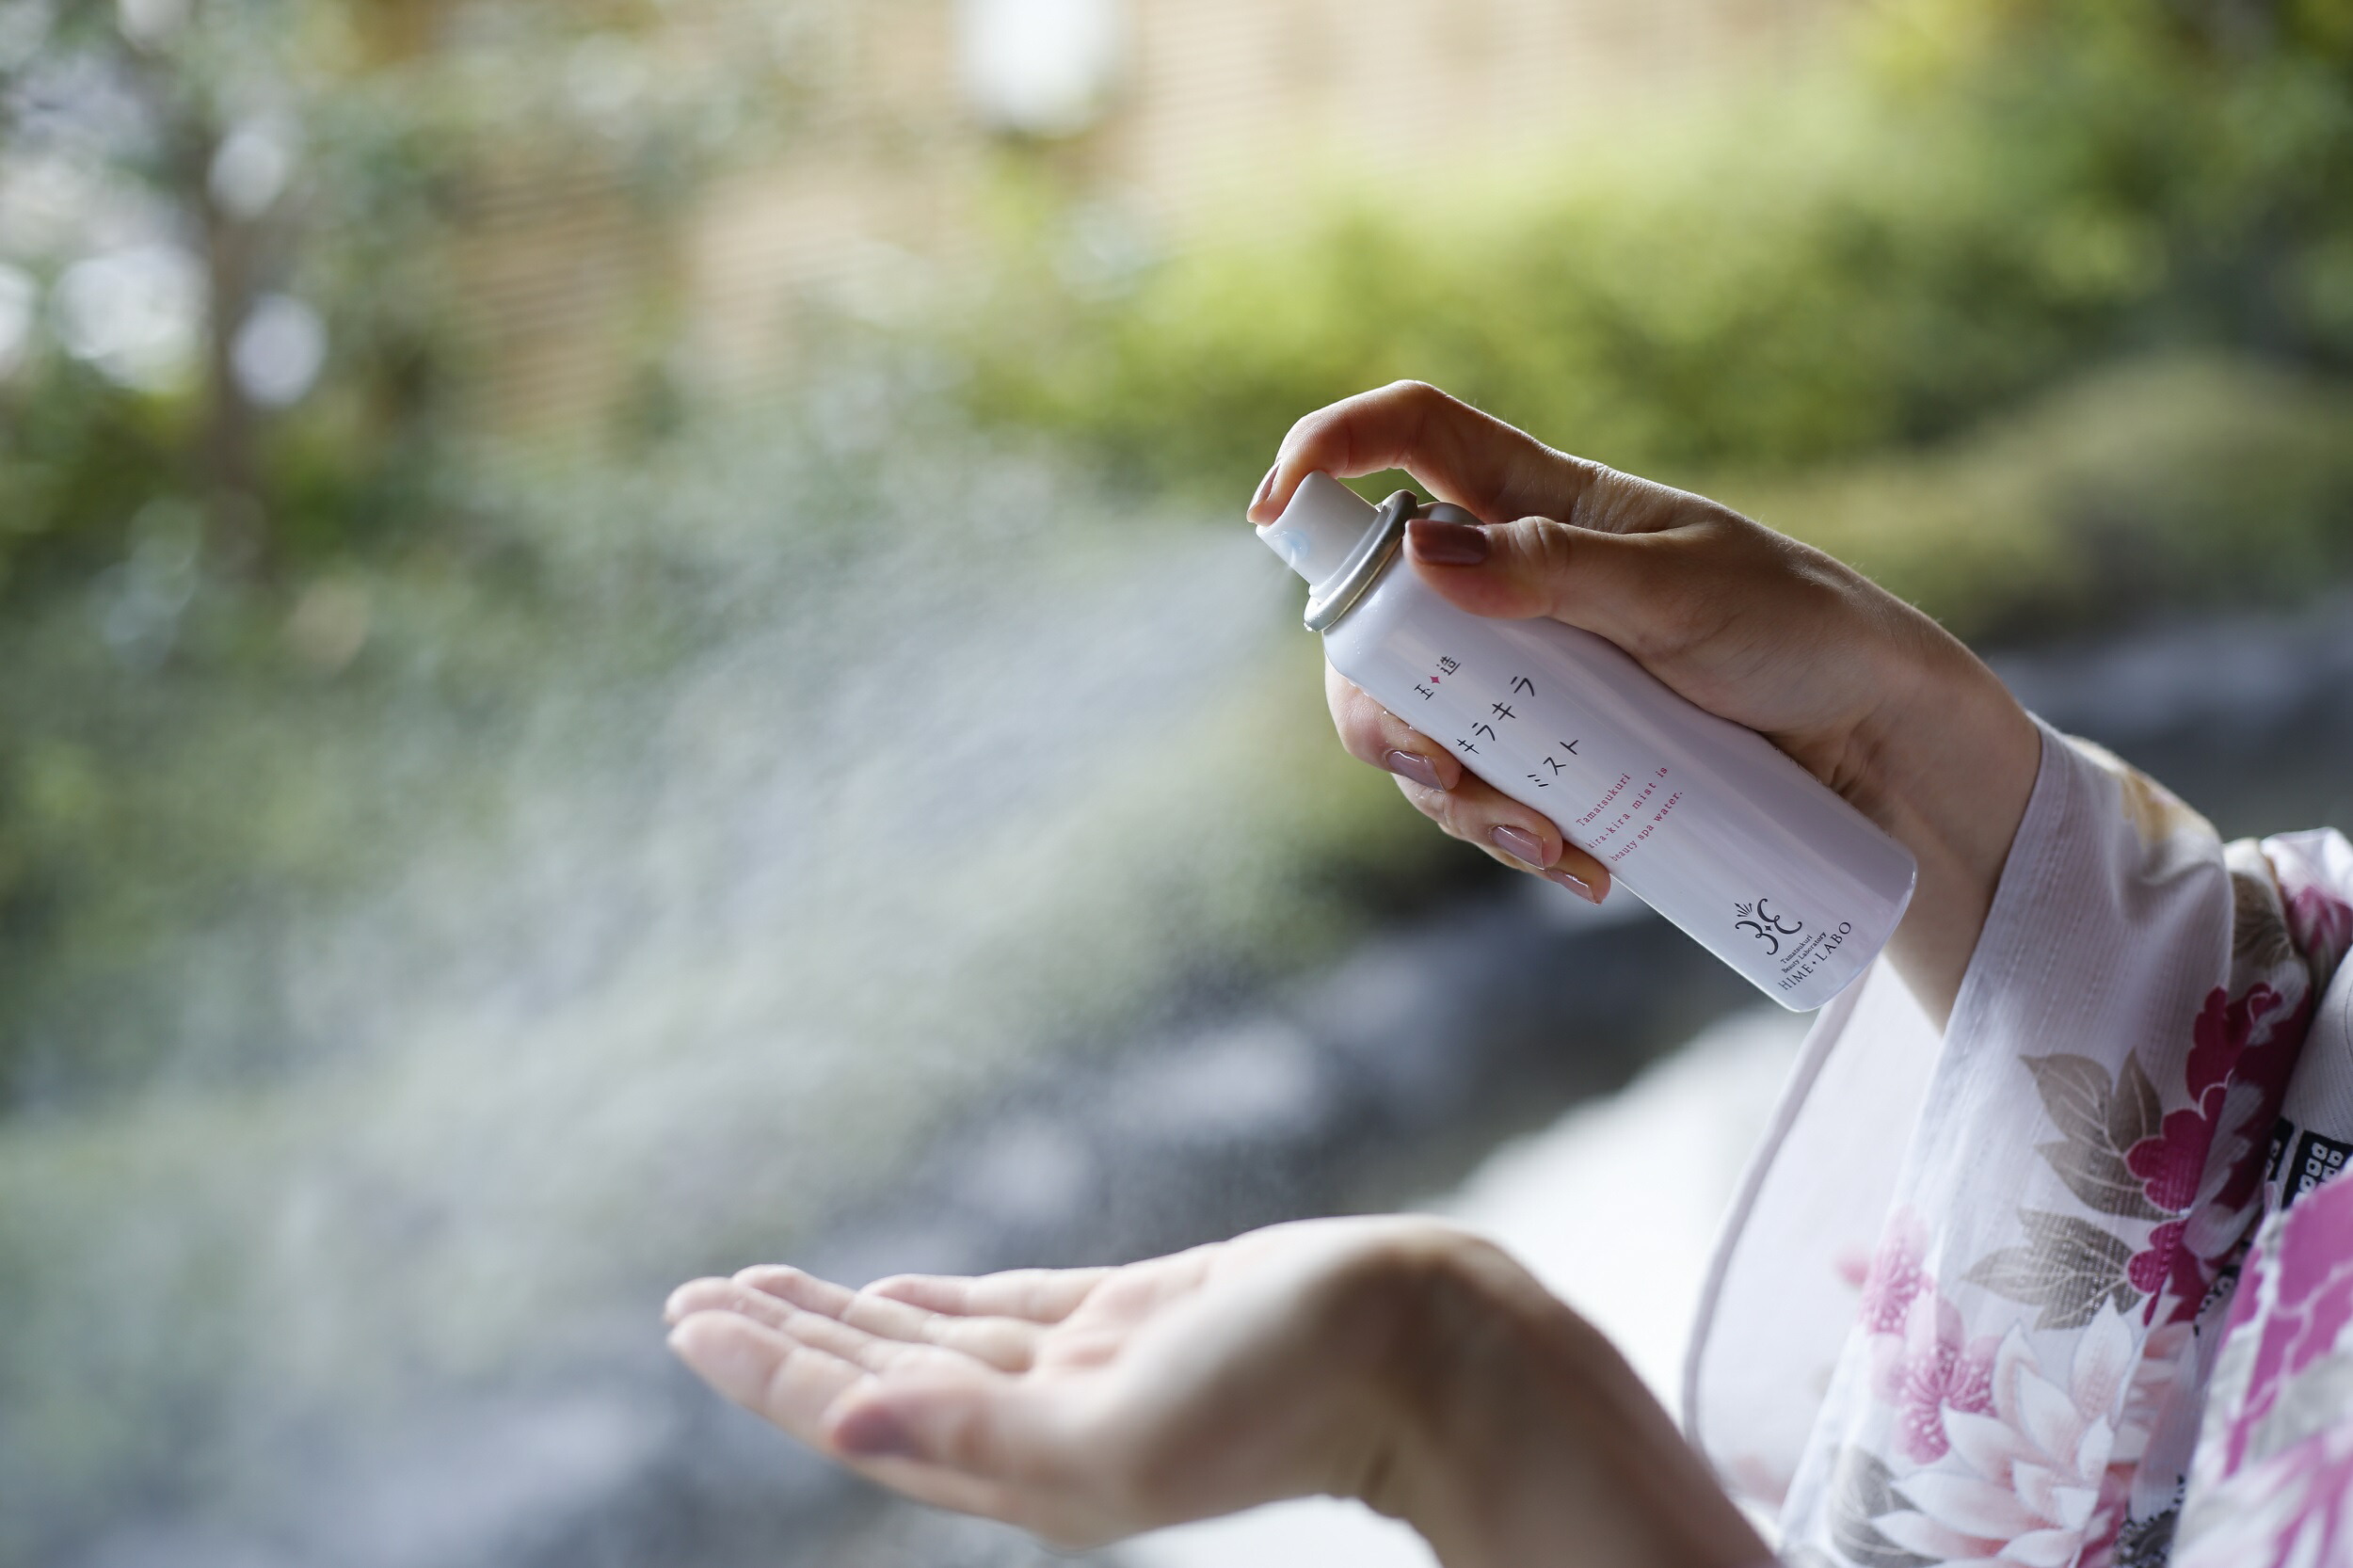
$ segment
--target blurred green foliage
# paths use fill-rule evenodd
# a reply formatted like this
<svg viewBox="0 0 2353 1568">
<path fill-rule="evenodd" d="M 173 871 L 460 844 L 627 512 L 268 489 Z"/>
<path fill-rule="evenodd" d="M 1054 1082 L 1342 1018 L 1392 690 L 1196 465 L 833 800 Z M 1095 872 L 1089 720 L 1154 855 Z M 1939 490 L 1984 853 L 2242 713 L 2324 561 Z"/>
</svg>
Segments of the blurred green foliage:
<svg viewBox="0 0 2353 1568">
<path fill-rule="evenodd" d="M 188 269 L 186 363 L 138 376 L 72 344 L 72 328 L 32 332 L 19 365 L 0 376 L 0 606 L 73 590 L 125 552 L 134 517 L 157 496 L 178 496 L 205 513 L 205 554 L 236 576 L 265 578 L 468 523 L 437 480 L 463 461 L 479 419 L 480 334 L 465 322 L 465 246 L 479 242 L 486 191 L 570 180 L 618 192 L 658 236 L 715 167 L 769 153 L 792 129 L 811 63 L 789 58 L 780 45 L 806 7 L 610 0 L 581 6 L 347 6 L 318 0 L 41 0 L 14 7 L 0 42 L 0 154 L 68 193 L 22 239 L 1 232 L 0 261 L 50 297 L 49 327 L 74 264 L 132 249 L 162 250 Z M 316 316 L 327 352 L 314 378 L 287 400 L 263 395 L 236 367 L 237 336 L 268 300 L 292 298 Z M 695 46 L 662 56 L 665 29 L 692 31 Z"/>
<path fill-rule="evenodd" d="M 1401 375 L 1436 381 L 1569 448 L 1718 493 L 1861 566 L 1972 637 L 2020 638 L 2180 604 L 2294 597 L 2353 564 L 2353 11 L 2322 0 L 2108 6 L 2090 0 L 1892 0 L 1869 12 L 1859 56 L 1633 146 L 1581 146 L 1542 168 L 1475 174 L 1414 205 L 1344 187 L 1285 233 L 1212 236 L 1155 264 L 1068 280 L 1063 220 L 1028 203 L 993 294 L 917 345 L 962 361 L 965 408 L 983 424 L 1228 516 L 1301 411 Z M 427 53 L 371 40 L 354 9 L 294 0 L 217 0 L 184 48 L 126 42 L 110 4 L 61 5 L 49 64 L 83 54 L 134 85 L 144 132 L 108 149 L 118 173 L 200 234 L 219 226 L 207 159 L 255 115 L 291 115 L 300 159 L 287 197 L 250 219 L 225 298 L 282 289 L 317 304 L 331 348 L 317 386 L 292 408 L 223 417 L 218 369 L 175 387 L 128 386 L 49 344 L 0 386 L 0 1085 L 16 1101 L 135 1082 L 178 1050 L 168 1017 L 201 1014 L 290 931 L 397 868 L 420 836 L 459 842 L 504 810 L 501 760 L 554 692 L 580 703 L 726 634 L 713 584 L 752 581 L 740 556 L 700 576 L 638 540 L 605 556 L 566 533 L 559 496 L 607 489 L 637 461 L 666 483 L 749 483 L 742 432 L 697 432 L 672 408 L 648 424 L 683 433 L 519 479 L 471 435 L 449 257 L 474 183 L 520 147 L 625 168 L 652 224 L 678 213 L 697 169 L 782 134 L 796 84 L 748 46 L 720 77 L 666 72 L 624 114 L 573 101 L 563 83 L 664 8 L 495 8 L 511 25 Z M 1333 841 L 1285 828 L 1300 876 L 1401 855 L 1417 836 Z M 1340 789 L 1309 701 L 1300 750 L 1253 742 L 1290 788 Z M 234 1070 L 275 1060 L 263 1027 Z M 53 281 L 68 254 L 17 259 Z"/>
<path fill-rule="evenodd" d="M 501 730 L 518 724 L 575 630 L 550 618 L 543 562 L 478 428 L 479 344 L 465 329 L 462 260 L 488 188 L 578 176 L 620 190 L 657 234 L 716 164 L 772 152 L 800 102 L 798 65 L 773 47 L 802 9 L 608 0 L 577 7 L 346 6 L 317 0 L 204 0 L 192 4 L 44 0 L 0 8 L 0 168 L 33 216 L 0 228 L 0 283 L 26 278 L 43 303 L 23 343 L 0 344 L 0 1103 L 48 1100 L 136 1080 L 178 1049 L 172 1016 L 235 1010 L 228 989 L 265 990 L 230 939 L 260 952 L 333 898 L 394 865 L 424 820 L 456 835 L 486 801 Z M 296 300 L 321 327 L 325 359 L 291 400 L 261 395 L 236 363 L 237 334 L 271 301 Z M 95 313 L 144 324 L 178 344 L 151 364 L 78 341 L 71 299 L 76 271 L 131 253 L 165 273 Z M 681 20 L 702 24 L 698 49 L 657 71 L 643 51 Z M 604 635 L 599 653 L 624 660 L 646 637 Z M 246 1064 L 270 1059 L 262 1026 Z"/>
<path fill-rule="evenodd" d="M 1176 253 L 1108 296 L 1067 288 L 1050 244 L 1031 251 L 969 344 L 974 408 L 984 415 L 1064 433 L 1119 472 L 1228 503 L 1246 493 L 1292 419 L 1335 398 L 1405 376 L 1434 382 L 1568 448 L 1634 470 L 1693 482 L 1725 468 L 1794 467 L 1943 436 L 2112 354 L 2166 345 L 2227 345 L 2331 371 L 2353 367 L 2353 27 L 2342 4 L 2195 0 L 2120 7 L 2091 0 L 1900 0 L 1867 12 L 1861 73 L 1846 68 L 1779 87 L 1694 123 L 1681 141 L 1580 145 L 1546 168 L 1462 182 L 1408 208 L 1377 191 L 1339 197 L 1273 237 L 1233 236 Z"/>
<path fill-rule="evenodd" d="M 1942 443 L 1798 472 L 1721 473 L 1710 489 L 1730 504 L 1846 561 L 1973 640 L 2011 645 L 2126 625 L 2167 608 L 2291 604 L 2353 577 L 2353 387 L 2245 358 L 2178 354 L 2126 361 L 2091 373 Z"/>
</svg>

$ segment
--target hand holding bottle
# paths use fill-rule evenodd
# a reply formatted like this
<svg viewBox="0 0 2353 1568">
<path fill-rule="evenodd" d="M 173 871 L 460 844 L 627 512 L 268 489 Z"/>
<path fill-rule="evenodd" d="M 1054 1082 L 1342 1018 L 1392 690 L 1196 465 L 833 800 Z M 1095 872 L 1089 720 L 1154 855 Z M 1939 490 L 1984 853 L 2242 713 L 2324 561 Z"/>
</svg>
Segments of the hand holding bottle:
<svg viewBox="0 0 2353 1568">
<path fill-rule="evenodd" d="M 1608 638 L 1689 702 L 1764 735 L 1913 853 L 1921 867 L 1917 895 L 1888 952 L 1917 996 L 1940 1017 L 1948 1013 L 2040 761 L 2040 733 L 1990 670 L 1930 619 L 1833 560 L 1711 502 L 1565 455 L 1429 387 L 1408 381 L 1345 400 L 1298 422 L 1250 507 L 1254 521 L 1275 520 L 1311 472 L 1354 475 L 1401 467 L 1438 497 L 1480 518 L 1478 526 L 1417 520 L 1406 532 L 1407 559 L 1433 591 L 1466 612 L 1501 618 L 1549 617 Z M 1335 722 L 1353 755 L 1399 775 L 1409 799 L 1448 831 L 1521 866 L 1566 871 L 1602 893 L 1608 873 L 1540 813 L 1469 776 L 1449 751 L 1337 677 L 1329 682 Z"/>
</svg>

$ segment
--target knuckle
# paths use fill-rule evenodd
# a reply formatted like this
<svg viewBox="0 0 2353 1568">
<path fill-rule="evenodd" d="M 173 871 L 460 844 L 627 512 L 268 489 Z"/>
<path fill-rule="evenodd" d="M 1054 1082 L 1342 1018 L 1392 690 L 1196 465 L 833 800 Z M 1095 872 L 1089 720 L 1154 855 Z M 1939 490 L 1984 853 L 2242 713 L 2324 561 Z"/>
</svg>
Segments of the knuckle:
<svg viewBox="0 0 2353 1568">
<path fill-rule="evenodd" d="M 1580 486 L 1571 511 L 1574 523 L 1592 532 L 1623 535 L 1641 532 L 1645 520 L 1669 493 L 1665 488 L 1599 463 L 1585 462 L 1579 474 Z"/>
<path fill-rule="evenodd" d="M 1433 792 L 1435 797 L 1424 809 L 1449 836 L 1467 842 L 1479 840 L 1479 834 L 1475 815 L 1456 794 L 1449 792 Z"/>
<path fill-rule="evenodd" d="M 1432 790 L 1401 776 L 1392 776 L 1402 794 L 1415 808 L 1442 827 L 1446 826 L 1447 796 L 1445 792 Z"/>
<path fill-rule="evenodd" d="M 1572 571 L 1578 550 L 1578 529 L 1567 522 L 1543 518 L 1529 518 L 1513 524 L 1522 551 L 1533 568 L 1548 583 L 1557 584 L 1566 581 Z"/>
</svg>

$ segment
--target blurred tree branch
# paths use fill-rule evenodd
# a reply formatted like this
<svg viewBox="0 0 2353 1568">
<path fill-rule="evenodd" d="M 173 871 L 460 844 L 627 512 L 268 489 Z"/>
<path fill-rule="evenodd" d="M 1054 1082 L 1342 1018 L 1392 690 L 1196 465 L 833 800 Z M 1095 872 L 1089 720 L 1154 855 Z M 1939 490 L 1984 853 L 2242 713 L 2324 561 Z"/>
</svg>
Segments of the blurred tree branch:
<svg viewBox="0 0 2353 1568">
<path fill-rule="evenodd" d="M 790 46 L 804 4 L 759 6 L 737 0 L 616 0 L 585 5 L 434 0 L 0 0 L 12 47 L 0 49 L 0 169 L 45 169 L 76 197 L 41 243 L 0 249 L 0 260 L 57 283 L 81 264 L 140 244 L 189 258 L 200 274 L 192 360 L 180 376 L 133 376 L 42 344 L 0 392 L 0 414 L 13 415 L 72 380 L 86 420 L 8 418 L 0 452 L 24 469 L 0 493 L 18 519 L 0 534 L 0 584 L 34 550 L 65 556 L 72 576 L 106 554 L 139 488 L 186 488 L 204 504 L 220 560 L 266 573 L 292 550 L 331 546 L 385 522 L 450 440 L 461 249 L 474 239 L 469 192 L 593 164 L 632 196 L 640 222 L 655 230 L 677 216 L 696 184 L 720 163 L 771 149 L 791 131 L 806 64 Z M 256 312 L 280 295 L 322 324 L 316 390 L 256 383 Z M 139 485 L 103 472 L 124 456 L 114 432 L 127 421 L 158 433 Z M 289 420 L 311 427 L 299 460 L 275 449 L 274 431 Z"/>
</svg>

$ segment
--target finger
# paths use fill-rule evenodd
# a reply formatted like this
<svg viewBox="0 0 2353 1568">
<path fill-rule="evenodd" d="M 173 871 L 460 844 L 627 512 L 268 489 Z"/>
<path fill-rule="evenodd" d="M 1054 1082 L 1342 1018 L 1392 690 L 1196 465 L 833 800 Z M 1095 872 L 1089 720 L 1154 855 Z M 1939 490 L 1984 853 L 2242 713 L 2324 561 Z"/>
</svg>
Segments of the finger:
<svg viewBox="0 0 2353 1568">
<path fill-rule="evenodd" d="M 1581 848 L 1568 841 L 1553 822 L 1468 772 L 1451 792 L 1430 791 L 1401 777 L 1398 782 L 1406 798 L 1447 833 L 1477 847 L 1513 870 L 1532 872 L 1596 905 L 1608 896 L 1612 881 L 1605 865 Z"/>
<path fill-rule="evenodd" d="M 1565 840 L 1555 824 L 1467 772 L 1452 755 L 1382 707 L 1377 701 L 1327 664 L 1327 700 L 1344 746 L 1353 756 L 1394 774 L 1407 799 L 1443 828 L 1515 869 L 1535 872 L 1589 902 L 1598 904 L 1607 896 L 1611 881 L 1602 863 Z"/>
<path fill-rule="evenodd" d="M 675 1291 L 669 1301 L 667 1314 L 674 1323 L 700 1312 L 716 1311 L 734 1312 L 789 1333 L 796 1318 L 819 1317 L 795 1304 L 770 1294 L 753 1290 L 735 1280 L 710 1278 L 693 1281 Z"/>
<path fill-rule="evenodd" d="M 1066 1386 L 1045 1390 L 1027 1381 L 999 1378 L 861 1384 L 845 1394 L 826 1417 L 827 1441 L 833 1451 L 858 1469 L 921 1500 L 1006 1520 L 1068 1547 L 1093 1545 L 1159 1521 L 1136 1516 L 1103 1455 L 1099 1423 L 1088 1418 L 1088 1402 Z"/>
<path fill-rule="evenodd" d="M 1359 760 L 1423 787 L 1441 791 L 1452 788 L 1464 776 L 1462 764 L 1441 744 L 1418 732 L 1327 664 L 1326 669 L 1327 703 L 1343 747 Z"/>
<path fill-rule="evenodd" d="M 736 1313 L 705 1311 L 688 1314 L 671 1333 L 669 1344 L 681 1360 L 724 1397 L 766 1419 L 807 1446 L 835 1454 L 869 1477 L 931 1505 L 1023 1523 L 1022 1499 L 1003 1485 L 982 1476 L 958 1473 L 883 1445 L 865 1452 L 845 1449 L 832 1438 L 842 1411 L 859 1408 L 859 1396 L 878 1386 L 871 1373 L 794 1337 Z M 918 1384 L 911 1393 L 919 1407 L 929 1387 Z M 994 1377 L 975 1368 L 971 1378 Z"/>
<path fill-rule="evenodd" d="M 1417 520 L 1407 527 L 1406 552 L 1426 584 L 1456 606 L 1482 616 L 1517 619 L 1548 617 L 1595 632 L 1641 659 L 1665 656 L 1689 644 L 1706 618 L 1705 607 L 1721 576 L 1721 552 L 1693 548 L 1696 540 L 1713 522 L 1630 535 L 1606 533 L 1542 517 L 1527 517 L 1508 523 L 1478 525 Z"/>
<path fill-rule="evenodd" d="M 734 1283 L 839 1320 L 882 1338 L 934 1346 L 975 1358 L 1008 1373 L 1025 1370 L 1033 1363 L 1043 1325 L 1007 1316 L 951 1316 L 867 1291 L 852 1292 L 794 1269 L 765 1266 L 740 1272 Z"/>
<path fill-rule="evenodd" d="M 672 1330 L 667 1343 L 682 1362 L 723 1396 L 766 1418 L 806 1444 L 824 1446 L 825 1414 L 838 1399 L 869 1375 L 856 1366 L 738 1312 L 701 1310 L 689 1313 Z"/>
<path fill-rule="evenodd" d="M 1079 1468 L 1071 1413 L 1075 1394 L 1069 1387 L 1043 1388 L 1030 1382 L 996 1375 L 863 1383 L 846 1393 L 826 1416 L 826 1442 L 834 1451 L 857 1460 L 904 1460 L 1024 1487 L 1055 1483 Z"/>
<path fill-rule="evenodd" d="M 911 1339 L 878 1334 L 828 1314 L 805 1308 L 776 1295 L 752 1289 L 737 1281 L 696 1281 L 674 1296 L 684 1318 L 704 1312 L 732 1312 L 786 1334 L 804 1344 L 838 1357 L 870 1372 L 899 1375 L 920 1370 L 952 1370 L 982 1363 L 964 1352 L 919 1338 Z"/>
<path fill-rule="evenodd" d="M 663 1315 L 665 1323 L 674 1326 L 699 1307 L 697 1304 L 702 1300 L 702 1290 L 706 1287 L 726 1282 L 709 1278 L 699 1278 L 678 1287 L 665 1300 Z"/>
<path fill-rule="evenodd" d="M 677 1288 L 666 1300 L 664 1311 L 664 1320 L 673 1327 L 697 1312 L 712 1310 L 735 1310 L 735 1304 L 740 1298 L 740 1288 L 729 1280 L 717 1277 L 706 1277 L 693 1280 Z"/>
<path fill-rule="evenodd" d="M 1048 1325 L 1062 1321 L 1116 1270 L 1108 1267 L 1066 1270 L 1016 1270 L 983 1276 L 895 1275 L 866 1286 L 866 1293 L 908 1304 L 944 1314 L 962 1316 L 1000 1316 Z"/>
<path fill-rule="evenodd" d="M 1293 424 L 1249 509 L 1250 519 L 1262 524 L 1277 519 L 1306 474 L 1319 470 L 1348 477 L 1401 467 L 1438 497 L 1490 520 L 1565 510 L 1595 469 L 1421 382 L 1401 381 L 1343 400 L 1306 416 Z"/>
<path fill-rule="evenodd" d="M 746 1288 L 789 1299 L 805 1307 L 837 1316 L 856 1294 L 851 1288 L 829 1281 L 790 1265 L 763 1264 L 739 1270 L 732 1277 L 734 1282 Z"/>
</svg>

